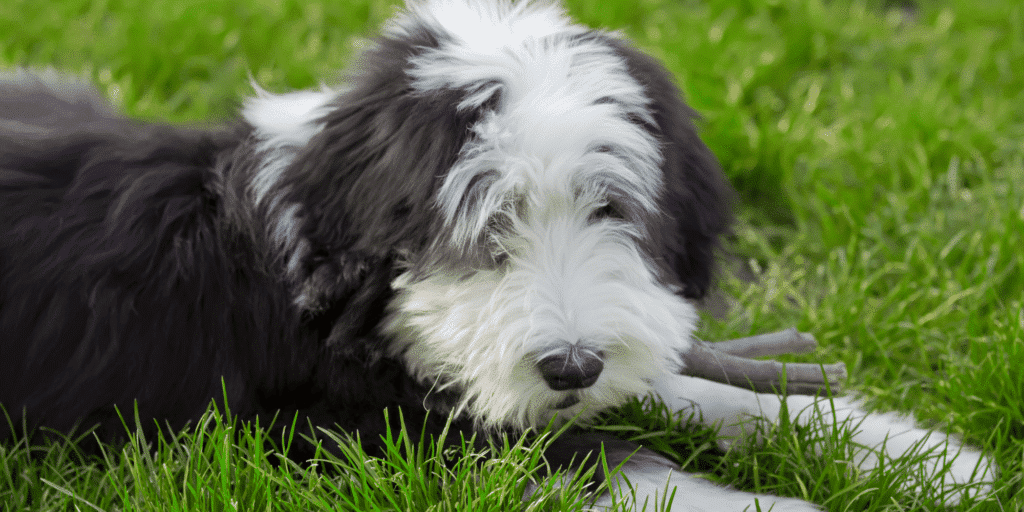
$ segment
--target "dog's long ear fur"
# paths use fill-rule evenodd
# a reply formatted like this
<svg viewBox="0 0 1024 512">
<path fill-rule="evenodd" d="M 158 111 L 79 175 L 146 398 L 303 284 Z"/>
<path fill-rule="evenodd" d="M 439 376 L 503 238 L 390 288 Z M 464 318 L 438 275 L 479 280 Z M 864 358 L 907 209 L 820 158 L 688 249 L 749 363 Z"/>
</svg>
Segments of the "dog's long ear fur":
<svg viewBox="0 0 1024 512">
<path fill-rule="evenodd" d="M 416 36 L 399 39 L 383 38 L 361 56 L 361 64 L 330 112 L 322 120 L 324 127 L 297 156 L 284 176 L 285 202 L 302 205 L 300 236 L 310 244 L 305 266 L 307 274 L 326 287 L 317 283 L 318 302 L 334 308 L 348 301 L 344 310 L 353 310 L 350 293 L 364 293 L 368 279 L 377 279 L 385 288 L 390 281 L 396 256 L 419 253 L 441 228 L 433 208 L 438 187 L 471 133 L 470 128 L 481 116 L 478 110 L 456 108 L 466 93 L 456 90 L 421 92 L 414 89 L 407 71 L 409 58 L 439 44 L 438 36 L 425 30 Z"/>
<path fill-rule="evenodd" d="M 641 83 L 652 102 L 651 108 L 663 155 L 664 194 L 660 197 L 663 229 L 651 231 L 651 235 L 669 272 L 678 277 L 684 297 L 700 298 L 707 292 L 713 281 L 721 239 L 729 230 L 732 219 L 733 190 L 726 180 L 715 156 L 699 137 L 694 122 L 700 116 L 683 101 L 681 93 L 666 69 L 655 60 L 621 40 L 614 40 L 613 44 L 625 59 L 631 75 Z"/>
</svg>

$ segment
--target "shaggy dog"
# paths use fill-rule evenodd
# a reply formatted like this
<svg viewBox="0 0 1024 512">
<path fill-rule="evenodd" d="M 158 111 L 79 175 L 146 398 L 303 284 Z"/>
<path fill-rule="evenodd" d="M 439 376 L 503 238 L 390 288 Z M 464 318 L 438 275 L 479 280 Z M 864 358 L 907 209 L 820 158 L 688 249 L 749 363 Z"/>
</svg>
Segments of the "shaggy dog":
<svg viewBox="0 0 1024 512">
<path fill-rule="evenodd" d="M 409 4 L 363 54 L 342 88 L 274 95 L 263 92 L 246 102 L 239 122 L 223 129 L 194 129 L 137 122 L 111 112 L 91 90 L 59 77 L 12 72 L 0 81 L 0 400 L 16 422 L 63 431 L 96 425 L 100 438 L 114 438 L 124 430 L 117 412 L 137 407 L 140 418 L 180 428 L 222 397 L 243 419 L 282 411 L 319 425 L 360 432 L 369 448 L 387 427 L 382 410 L 401 408 L 408 423 L 428 421 L 427 432 L 438 432 L 449 412 L 465 432 L 521 432 L 550 422 L 583 421 L 632 397 L 654 394 L 677 411 L 693 411 L 733 440 L 743 435 L 743 419 L 756 415 L 777 419 L 783 398 L 680 374 L 695 346 L 696 313 L 691 301 L 709 290 L 720 239 L 730 223 L 730 190 L 667 71 L 617 35 L 572 24 L 557 5 L 496 0 L 426 0 Z M 935 477 L 948 485 L 979 480 L 992 470 L 984 456 L 895 417 L 867 415 L 846 399 L 789 398 L 791 419 L 803 421 L 821 411 L 836 422 L 854 421 L 862 469 L 877 465 L 876 446 L 895 458 L 916 443 L 960 454 L 956 459 L 932 461 Z M 679 509 L 739 511 L 759 498 L 763 509 L 814 510 L 807 502 L 728 490 L 673 471 Z M 647 452 L 625 464 L 623 473 L 648 497 L 664 485 L 672 464 Z M 582 436 L 565 444 L 553 458 L 591 451 L 599 440 Z M 613 466 L 636 448 L 608 442 Z"/>
</svg>

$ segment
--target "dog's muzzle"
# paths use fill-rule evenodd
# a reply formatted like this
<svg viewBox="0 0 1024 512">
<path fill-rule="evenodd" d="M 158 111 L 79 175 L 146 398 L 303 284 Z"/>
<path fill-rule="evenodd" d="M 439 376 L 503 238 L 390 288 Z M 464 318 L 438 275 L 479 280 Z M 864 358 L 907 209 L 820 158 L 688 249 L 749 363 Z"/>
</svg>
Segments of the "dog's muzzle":
<svg viewBox="0 0 1024 512">
<path fill-rule="evenodd" d="M 572 344 L 564 352 L 546 356 L 537 362 L 537 367 L 545 381 L 552 390 L 559 391 L 587 388 L 596 383 L 603 369 L 603 362 L 600 354 Z"/>
</svg>

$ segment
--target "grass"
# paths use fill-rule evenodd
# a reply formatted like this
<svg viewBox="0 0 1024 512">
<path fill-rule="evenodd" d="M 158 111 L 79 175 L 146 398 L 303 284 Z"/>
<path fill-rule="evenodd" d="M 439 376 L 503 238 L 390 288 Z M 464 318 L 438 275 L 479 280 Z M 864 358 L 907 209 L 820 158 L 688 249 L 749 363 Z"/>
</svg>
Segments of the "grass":
<svg viewBox="0 0 1024 512">
<path fill-rule="evenodd" d="M 911 411 L 926 425 L 943 425 L 994 455 L 1002 470 L 994 498 L 958 506 L 958 510 L 1024 510 L 1024 119 L 1024 7 L 1015 1 L 921 0 L 639 0 L 634 2 L 570 1 L 570 12 L 590 25 L 621 29 L 670 66 L 691 103 L 705 115 L 701 131 L 740 193 L 739 223 L 730 244 L 732 270 L 757 277 L 753 282 L 725 275 L 721 286 L 732 308 L 724 318 L 706 317 L 703 338 L 720 339 L 794 326 L 816 334 L 823 348 L 802 360 L 846 362 L 852 375 L 847 386 L 880 408 Z M 541 489 L 529 504 L 520 501 L 527 477 L 539 462 L 537 452 L 513 441 L 485 452 L 413 446 L 398 431 L 389 457 L 372 460 L 347 441 L 341 457 L 324 456 L 314 467 L 299 467 L 282 457 L 289 439 L 267 439 L 269 430 L 211 411 L 198 428 L 165 438 L 107 448 L 99 459 L 78 456 L 73 443 L 0 446 L 0 504 L 11 510 L 259 510 L 298 509 L 393 510 L 582 510 L 578 482 L 563 489 Z M 186 121 L 227 118 L 250 90 L 249 76 L 269 90 L 282 91 L 332 81 L 360 43 L 392 11 L 389 3 L 373 1 L 219 0 L 201 3 L 179 0 L 6 0 L 0 12 L 0 66 L 49 66 L 89 77 L 116 103 L 135 116 Z M 656 405 L 633 403 L 607 415 L 599 427 L 648 444 L 716 482 L 808 499 L 833 511 L 934 510 L 927 498 L 899 492 L 895 483 L 913 475 L 917 466 L 907 463 L 857 478 L 832 461 L 848 454 L 849 442 L 784 425 L 768 434 L 769 442 L 749 453 L 719 453 L 712 433 L 684 425 Z"/>
</svg>

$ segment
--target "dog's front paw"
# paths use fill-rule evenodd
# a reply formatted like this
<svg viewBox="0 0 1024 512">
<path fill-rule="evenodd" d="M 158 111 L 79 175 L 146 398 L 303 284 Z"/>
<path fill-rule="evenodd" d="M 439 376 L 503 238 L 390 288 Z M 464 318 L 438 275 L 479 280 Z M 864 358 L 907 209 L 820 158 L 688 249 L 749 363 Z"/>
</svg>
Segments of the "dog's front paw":
<svg viewBox="0 0 1024 512">
<path fill-rule="evenodd" d="M 769 511 L 804 512 L 821 511 L 818 506 L 799 499 L 747 492 L 715 484 L 698 476 L 685 473 L 671 460 L 648 449 L 625 443 L 605 445 L 607 461 L 610 468 L 616 468 L 608 479 L 608 492 L 601 496 L 595 503 L 599 510 L 642 510 L 686 512 L 710 512 Z"/>
<path fill-rule="evenodd" d="M 844 426 L 848 424 L 855 443 L 860 447 L 854 454 L 854 460 L 861 471 L 872 471 L 882 467 L 891 467 L 902 464 L 915 464 L 920 467 L 907 471 L 908 477 L 902 487 L 909 492 L 919 493 L 928 492 L 936 495 L 936 501 L 951 505 L 957 504 L 966 498 L 983 498 L 992 492 L 991 483 L 997 475 L 998 469 L 994 461 L 980 451 L 965 445 L 958 439 L 939 432 L 919 428 L 913 420 L 893 413 L 879 414 L 869 414 L 858 408 L 855 402 L 844 398 L 835 400 L 837 413 L 848 411 L 849 421 Z"/>
<path fill-rule="evenodd" d="M 820 512 L 821 508 L 816 505 L 799 499 L 751 493 L 717 485 L 702 478 L 658 465 L 651 467 L 643 467 L 639 465 L 630 465 L 623 468 L 610 484 L 611 491 L 600 498 L 595 504 L 599 510 L 635 510 L 685 512 L 753 512 L 758 511 L 791 512 Z"/>
</svg>

